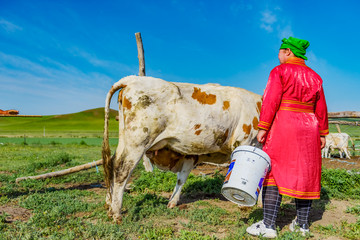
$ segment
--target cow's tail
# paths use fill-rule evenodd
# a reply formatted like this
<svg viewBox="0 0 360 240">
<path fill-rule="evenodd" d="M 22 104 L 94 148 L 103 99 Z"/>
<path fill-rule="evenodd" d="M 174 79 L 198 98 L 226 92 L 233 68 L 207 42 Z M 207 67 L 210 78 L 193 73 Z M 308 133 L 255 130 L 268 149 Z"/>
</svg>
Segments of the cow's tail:
<svg viewBox="0 0 360 240">
<path fill-rule="evenodd" d="M 102 155 L 103 163 L 105 178 L 105 183 L 107 188 L 109 189 L 113 176 L 113 162 L 111 156 L 111 152 L 109 144 L 109 128 L 108 130 L 109 124 L 110 104 L 113 94 L 120 89 L 127 87 L 124 83 L 124 78 L 123 78 L 113 85 L 108 93 L 106 97 L 105 108 L 104 130 L 102 149 Z"/>
</svg>

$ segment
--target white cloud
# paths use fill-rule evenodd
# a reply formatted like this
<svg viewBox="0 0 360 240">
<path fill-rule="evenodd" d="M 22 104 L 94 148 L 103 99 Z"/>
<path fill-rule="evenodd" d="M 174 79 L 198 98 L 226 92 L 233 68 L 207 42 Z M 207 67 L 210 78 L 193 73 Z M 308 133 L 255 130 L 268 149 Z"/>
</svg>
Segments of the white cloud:
<svg viewBox="0 0 360 240">
<path fill-rule="evenodd" d="M 266 10 L 262 12 L 262 16 L 263 16 L 261 20 L 262 22 L 266 24 L 270 24 L 270 25 L 276 22 L 277 20 L 276 16 L 272 11 Z"/>
<path fill-rule="evenodd" d="M 266 10 L 262 12 L 261 13 L 262 17 L 260 21 L 261 21 L 261 23 L 260 27 L 270 33 L 271 32 L 273 32 L 273 24 L 277 22 L 277 18 L 275 14 L 271 11 L 270 10 Z"/>
<path fill-rule="evenodd" d="M 85 73 L 73 66 L 68 66 L 49 59 L 48 62 L 54 63 L 47 67 L 28 59 L 0 52 L 0 100 L 2 108 L 16 108 L 24 114 L 54 114 L 75 112 L 92 108 L 104 106 L 104 102 L 107 91 L 109 90 L 114 81 L 110 76 L 96 72 Z"/>
<path fill-rule="evenodd" d="M 280 14 L 282 10 L 281 7 L 277 6 L 270 10 L 268 9 L 261 12 L 262 19 L 261 17 L 260 22 L 260 28 L 265 30 L 267 33 L 271 33 L 276 34 L 279 39 L 287 38 L 290 36 L 294 36 L 294 34 L 291 23 L 284 14 L 281 14 L 281 18 L 278 17 L 278 14 Z"/>
<path fill-rule="evenodd" d="M 136 72 L 138 71 L 136 67 L 130 66 L 117 62 L 99 59 L 95 54 L 92 54 L 78 48 L 73 48 L 69 51 L 76 57 L 79 57 L 85 60 L 92 65 L 96 67 L 100 67 L 111 70 L 115 69 L 118 71 L 124 72 L 126 75 L 138 73 Z"/>
<path fill-rule="evenodd" d="M 266 30 L 266 31 L 270 33 L 273 32 L 273 29 L 271 25 L 268 25 L 263 23 L 263 24 L 260 25 L 261 28 Z"/>
<path fill-rule="evenodd" d="M 0 19 L 0 27 L 4 29 L 5 31 L 9 33 L 14 32 L 18 30 L 22 30 L 22 28 L 21 27 L 14 24 L 4 19 Z"/>
</svg>

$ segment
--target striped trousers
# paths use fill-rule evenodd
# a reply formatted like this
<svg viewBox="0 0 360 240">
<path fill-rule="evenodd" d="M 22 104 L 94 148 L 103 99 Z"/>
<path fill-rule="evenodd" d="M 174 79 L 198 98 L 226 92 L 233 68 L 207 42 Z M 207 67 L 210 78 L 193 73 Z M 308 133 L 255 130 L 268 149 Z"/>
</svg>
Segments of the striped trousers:
<svg viewBox="0 0 360 240">
<path fill-rule="evenodd" d="M 262 195 L 263 207 L 264 223 L 267 228 L 275 229 L 275 224 L 278 212 L 282 199 L 282 195 L 280 195 L 277 186 L 264 186 Z M 308 220 L 311 207 L 312 203 L 312 200 L 302 199 L 296 199 L 295 197 L 297 220 L 297 222 L 302 228 L 307 229 L 309 228 L 309 224 Z"/>
</svg>

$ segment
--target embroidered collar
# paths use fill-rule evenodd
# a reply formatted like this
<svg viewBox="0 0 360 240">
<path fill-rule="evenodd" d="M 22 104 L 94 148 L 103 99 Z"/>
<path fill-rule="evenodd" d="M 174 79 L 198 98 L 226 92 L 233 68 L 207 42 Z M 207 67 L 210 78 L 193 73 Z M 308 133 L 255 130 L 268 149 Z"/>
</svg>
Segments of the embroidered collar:
<svg viewBox="0 0 360 240">
<path fill-rule="evenodd" d="M 292 57 L 288 59 L 286 63 L 289 64 L 294 64 L 304 66 L 306 66 L 305 61 L 305 60 L 300 58 L 294 57 Z"/>
</svg>

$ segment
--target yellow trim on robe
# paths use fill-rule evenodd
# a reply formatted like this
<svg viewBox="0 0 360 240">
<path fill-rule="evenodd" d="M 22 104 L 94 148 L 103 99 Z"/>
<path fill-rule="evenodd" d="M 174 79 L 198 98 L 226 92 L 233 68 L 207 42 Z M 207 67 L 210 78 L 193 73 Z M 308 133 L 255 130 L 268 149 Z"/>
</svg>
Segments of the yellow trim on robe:
<svg viewBox="0 0 360 240">
<path fill-rule="evenodd" d="M 280 107 L 279 110 L 291 111 L 298 112 L 313 113 L 314 113 L 314 111 L 309 109 L 294 108 L 288 107 Z"/>
<path fill-rule="evenodd" d="M 266 126 L 270 126 L 272 124 L 267 122 L 262 121 L 258 121 L 260 122 L 258 123 Z"/>
<path fill-rule="evenodd" d="M 290 100 L 284 99 L 286 100 L 282 100 L 281 103 L 289 103 L 302 105 L 311 106 L 315 106 L 313 105 L 315 104 L 311 103 L 302 102 L 294 100 Z"/>
</svg>

